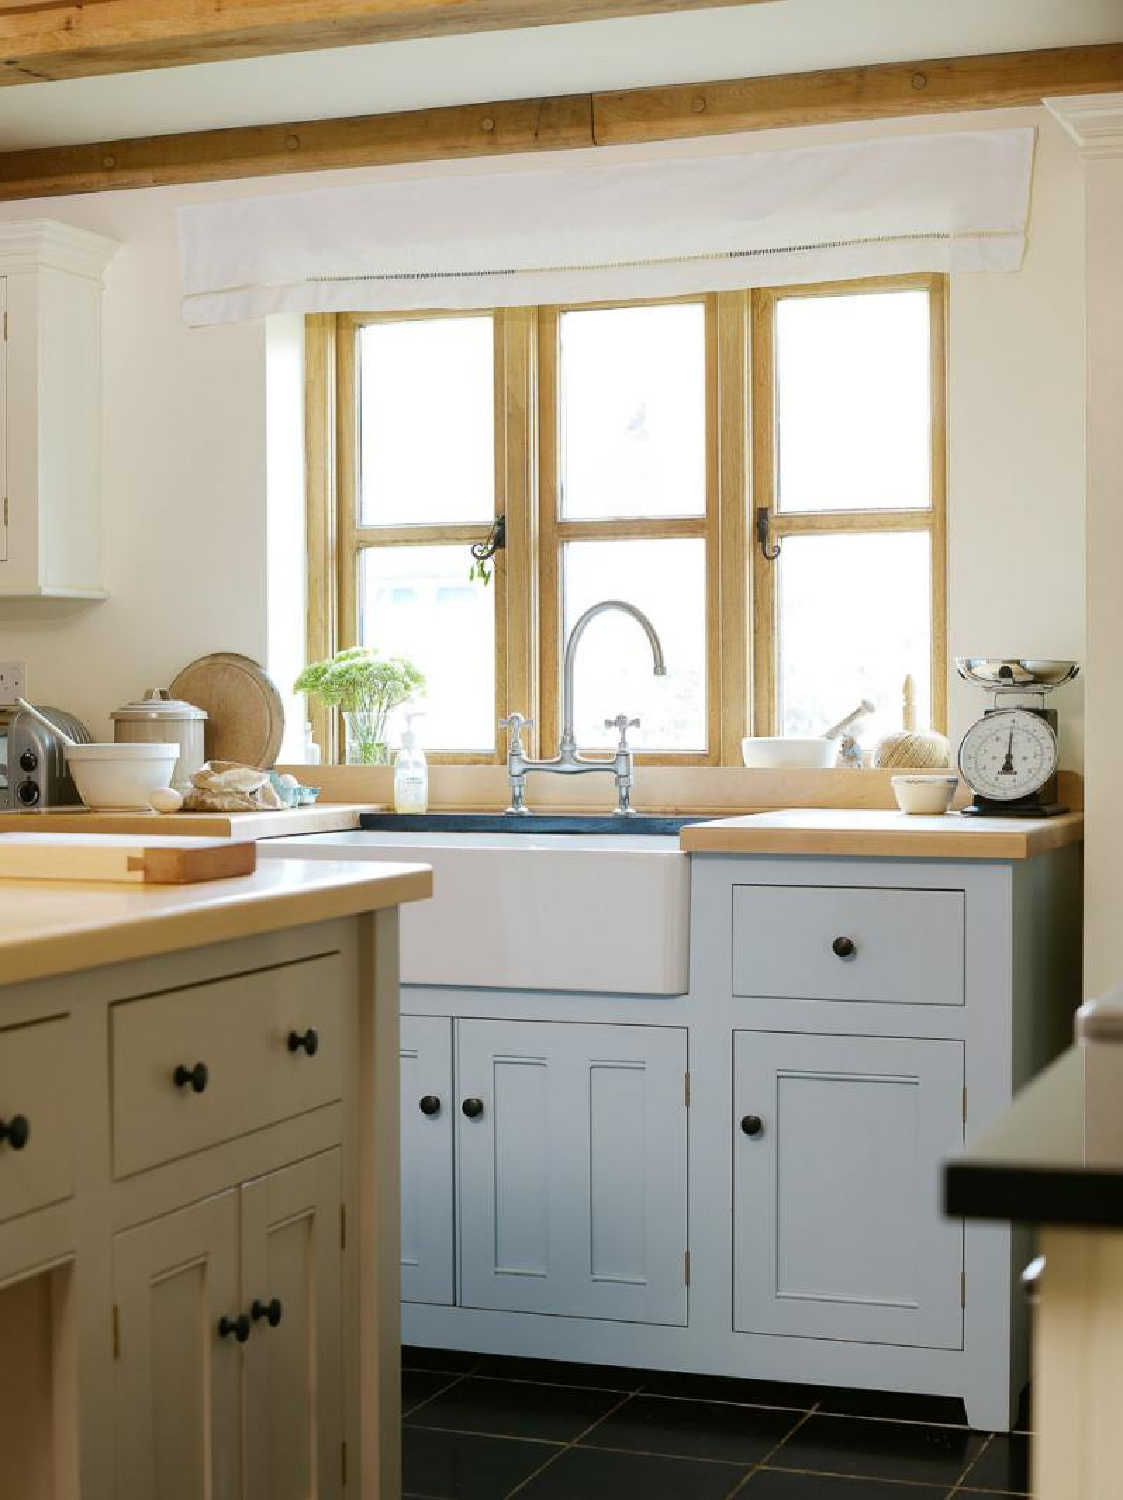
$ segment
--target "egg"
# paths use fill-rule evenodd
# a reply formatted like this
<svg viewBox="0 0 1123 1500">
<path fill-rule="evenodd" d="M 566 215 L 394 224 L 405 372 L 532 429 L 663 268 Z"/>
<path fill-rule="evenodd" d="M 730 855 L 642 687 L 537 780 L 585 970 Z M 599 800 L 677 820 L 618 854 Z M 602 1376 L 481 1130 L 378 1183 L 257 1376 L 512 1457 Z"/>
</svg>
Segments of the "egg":
<svg viewBox="0 0 1123 1500">
<path fill-rule="evenodd" d="M 180 810 L 184 800 L 181 794 L 172 787 L 154 789 L 149 796 L 149 804 L 153 811 L 162 814 L 171 814 Z"/>
</svg>

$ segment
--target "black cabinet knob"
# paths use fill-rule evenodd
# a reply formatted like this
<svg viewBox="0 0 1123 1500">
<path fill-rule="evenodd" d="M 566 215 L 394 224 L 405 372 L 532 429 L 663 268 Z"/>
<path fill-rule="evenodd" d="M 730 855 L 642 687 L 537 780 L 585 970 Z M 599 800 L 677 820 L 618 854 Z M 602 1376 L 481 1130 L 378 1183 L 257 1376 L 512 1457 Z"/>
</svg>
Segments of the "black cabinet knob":
<svg viewBox="0 0 1123 1500">
<path fill-rule="evenodd" d="M 832 941 L 832 952 L 841 959 L 852 958 L 856 951 L 856 946 L 853 940 L 847 936 L 839 936 Z"/>
<path fill-rule="evenodd" d="M 319 1041 L 316 1029 L 310 1027 L 303 1034 L 290 1030 L 287 1040 L 288 1049 L 292 1054 L 302 1050 L 310 1057 L 315 1056 L 318 1050 Z"/>
<path fill-rule="evenodd" d="M 283 1314 L 283 1306 L 279 1299 L 274 1298 L 267 1302 L 255 1299 L 251 1307 L 251 1314 L 254 1321 L 266 1320 L 270 1328 L 275 1328 L 280 1324 Z"/>
<path fill-rule="evenodd" d="M 192 1067 L 182 1064 L 177 1065 L 173 1074 L 173 1081 L 177 1088 L 184 1088 L 189 1087 L 195 1094 L 200 1094 L 206 1089 L 209 1079 L 209 1072 L 206 1064 L 200 1061 Z"/>
<path fill-rule="evenodd" d="M 0 1121 L 0 1144 L 7 1144 L 12 1150 L 19 1151 L 23 1150 L 28 1143 L 30 1136 L 30 1122 L 24 1114 L 17 1114 L 7 1121 Z"/>
<path fill-rule="evenodd" d="M 419 1108 L 422 1113 L 429 1117 L 435 1116 L 439 1114 L 441 1109 L 441 1101 L 438 1096 L 427 1094 L 420 1099 L 419 1104 Z"/>
<path fill-rule="evenodd" d="M 484 1108 L 483 1101 L 477 1098 L 468 1098 L 463 1101 L 462 1106 L 462 1111 L 467 1118 L 471 1119 L 475 1119 L 482 1115 Z"/>
<path fill-rule="evenodd" d="M 218 1333 L 221 1338 L 234 1337 L 239 1344 L 244 1344 L 250 1336 L 251 1326 L 249 1316 L 242 1314 L 233 1319 L 224 1315 L 218 1322 Z"/>
<path fill-rule="evenodd" d="M 756 1137 L 763 1133 L 764 1123 L 761 1117 L 749 1114 L 743 1117 L 741 1121 L 741 1129 L 747 1136 Z"/>
</svg>

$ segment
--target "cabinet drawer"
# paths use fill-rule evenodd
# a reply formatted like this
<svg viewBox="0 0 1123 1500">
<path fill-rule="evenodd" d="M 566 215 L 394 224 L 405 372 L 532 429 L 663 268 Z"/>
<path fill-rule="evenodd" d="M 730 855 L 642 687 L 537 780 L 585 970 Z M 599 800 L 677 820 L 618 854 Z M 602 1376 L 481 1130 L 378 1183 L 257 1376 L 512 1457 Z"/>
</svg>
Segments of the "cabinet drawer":
<svg viewBox="0 0 1123 1500">
<path fill-rule="evenodd" d="M 112 1009 L 111 1032 L 113 1083 L 113 1175 L 122 1177 L 236 1137 L 335 1100 L 341 1096 L 342 971 L 338 954 L 116 1004 Z M 191 1081 L 175 1083 L 177 1066 L 194 1072 L 200 1063 L 205 1071 L 205 1086 L 198 1092 Z M 316 1034 L 316 1051 L 290 1050 L 290 1034 L 305 1035 L 311 1028 Z"/>
<path fill-rule="evenodd" d="M 0 1030 L 0 1121 L 14 1131 L 0 1145 L 0 1220 L 6 1220 L 70 1197 L 73 1191 L 72 1128 L 74 1101 L 72 1097 L 69 1023 L 66 1017 Z"/>
<path fill-rule="evenodd" d="M 832 887 L 739 886 L 733 891 L 733 994 L 746 997 L 810 998 L 854 1002 L 960 1005 L 964 1004 L 964 895 L 959 891 Z"/>
</svg>

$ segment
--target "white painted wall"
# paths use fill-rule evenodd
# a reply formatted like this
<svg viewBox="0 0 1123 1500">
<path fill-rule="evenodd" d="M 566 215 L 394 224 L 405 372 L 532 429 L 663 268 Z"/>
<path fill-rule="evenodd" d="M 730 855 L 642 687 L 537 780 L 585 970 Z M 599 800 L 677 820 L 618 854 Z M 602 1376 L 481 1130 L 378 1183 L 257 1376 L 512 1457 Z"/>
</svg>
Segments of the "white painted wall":
<svg viewBox="0 0 1123 1500">
<path fill-rule="evenodd" d="M 0 658 L 27 658 L 34 696 L 71 709 L 106 734 L 110 709 L 147 686 L 161 685 L 196 654 L 219 649 L 241 650 L 290 673 L 296 615 L 294 506 L 300 453 L 291 427 L 298 409 L 291 386 L 300 365 L 292 332 L 252 324 L 189 332 L 179 321 L 174 209 L 177 203 L 245 193 L 284 192 L 348 180 L 342 173 L 275 181 L 109 194 L 3 205 L 0 218 L 53 216 L 113 236 L 125 244 L 111 270 L 106 304 L 105 537 L 110 602 L 96 606 L 0 603 Z M 952 654 L 1019 653 L 1083 657 L 1083 239 L 1079 162 L 1062 145 L 1059 126 L 1041 110 L 1006 112 L 750 135 L 740 144 L 754 150 L 879 134 L 1033 122 L 1041 128 L 1028 257 L 1019 274 L 957 276 L 952 287 L 950 384 L 950 645 Z M 1079 688 L 1069 688 L 1064 699 L 1066 764 L 1080 766 Z M 983 706 L 976 691 L 952 684 L 953 731 Z M 737 148 L 729 137 L 677 145 L 676 152 L 705 154 Z M 267 548 L 264 522 L 271 483 L 277 527 Z M 267 411 L 279 413 L 284 429 L 270 446 L 266 441 Z M 480 171 L 476 162 L 430 168 L 451 173 Z M 643 147 L 619 154 L 655 156 L 668 147 Z M 267 585 L 267 556 L 275 569 L 272 596 Z M 516 170 L 510 158 L 493 169 Z M 405 176 L 423 168 L 388 169 Z"/>
</svg>

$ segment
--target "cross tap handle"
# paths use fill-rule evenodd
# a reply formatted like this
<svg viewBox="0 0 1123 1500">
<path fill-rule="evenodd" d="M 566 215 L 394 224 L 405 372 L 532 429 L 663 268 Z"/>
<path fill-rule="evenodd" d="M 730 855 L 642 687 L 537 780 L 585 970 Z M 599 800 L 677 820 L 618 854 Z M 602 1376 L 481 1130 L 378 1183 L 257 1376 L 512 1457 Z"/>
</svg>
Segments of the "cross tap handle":
<svg viewBox="0 0 1123 1500">
<path fill-rule="evenodd" d="M 520 713 L 515 712 L 499 722 L 499 728 L 509 730 L 509 747 L 511 751 L 522 753 L 521 734 L 524 728 L 532 728 L 535 720 L 527 718 Z"/>
<path fill-rule="evenodd" d="M 640 728 L 640 718 L 631 718 L 622 713 L 613 718 L 608 718 L 603 722 L 606 729 L 616 728 L 619 733 L 618 749 L 624 750 L 628 749 L 627 734 L 629 729 Z"/>
</svg>

